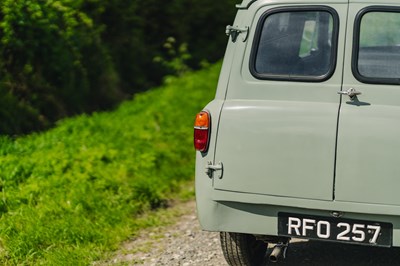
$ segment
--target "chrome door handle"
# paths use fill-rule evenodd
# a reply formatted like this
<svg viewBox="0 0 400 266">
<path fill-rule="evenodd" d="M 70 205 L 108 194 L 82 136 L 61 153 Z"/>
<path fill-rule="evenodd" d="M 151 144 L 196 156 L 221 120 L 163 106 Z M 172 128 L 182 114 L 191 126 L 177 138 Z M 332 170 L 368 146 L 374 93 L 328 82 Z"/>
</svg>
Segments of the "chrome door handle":
<svg viewBox="0 0 400 266">
<path fill-rule="evenodd" d="M 358 91 L 353 88 L 351 88 L 345 91 L 338 91 L 338 94 L 350 96 L 348 97 L 352 98 L 355 96 L 363 94 L 362 93 Z"/>
</svg>

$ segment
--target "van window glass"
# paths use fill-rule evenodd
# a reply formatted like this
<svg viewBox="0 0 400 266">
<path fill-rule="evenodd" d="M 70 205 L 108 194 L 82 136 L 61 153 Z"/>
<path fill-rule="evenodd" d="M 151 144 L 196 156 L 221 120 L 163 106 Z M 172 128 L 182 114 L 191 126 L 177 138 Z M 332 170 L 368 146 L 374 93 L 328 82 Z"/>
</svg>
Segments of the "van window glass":
<svg viewBox="0 0 400 266">
<path fill-rule="evenodd" d="M 383 83 L 397 83 L 400 78 L 400 35 L 399 31 L 400 25 L 400 13 L 394 12 L 369 12 L 362 15 L 360 23 L 357 62 L 357 68 L 361 81 Z"/>
<path fill-rule="evenodd" d="M 326 11 L 301 11 L 295 10 L 293 11 L 272 13 L 266 16 L 260 30 L 258 39 L 256 38 L 257 45 L 254 52 L 252 74 L 259 78 L 272 79 L 276 78 L 287 80 L 320 80 L 325 79 L 333 69 L 334 59 L 333 50 L 334 28 L 333 17 L 331 13 Z"/>
</svg>

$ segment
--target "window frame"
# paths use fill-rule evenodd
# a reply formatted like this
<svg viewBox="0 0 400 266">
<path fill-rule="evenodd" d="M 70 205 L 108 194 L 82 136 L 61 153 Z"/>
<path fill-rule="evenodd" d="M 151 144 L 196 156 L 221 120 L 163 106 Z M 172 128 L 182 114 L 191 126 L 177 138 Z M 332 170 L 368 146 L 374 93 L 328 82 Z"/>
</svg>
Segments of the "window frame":
<svg viewBox="0 0 400 266">
<path fill-rule="evenodd" d="M 352 57 L 352 61 L 351 66 L 354 77 L 359 81 L 363 83 L 370 84 L 379 84 L 396 85 L 400 85 L 400 78 L 387 78 L 367 77 L 362 75 L 359 71 L 358 66 L 359 52 L 359 48 L 361 33 L 360 28 L 361 30 L 361 23 L 363 16 L 368 13 L 375 12 L 398 13 L 400 14 L 400 7 L 392 6 L 369 6 L 360 10 L 357 14 L 355 18 L 353 33 L 353 42 Z"/>
<path fill-rule="evenodd" d="M 338 41 L 339 35 L 339 27 L 340 25 L 339 16 L 336 10 L 332 7 L 319 5 L 312 5 L 308 6 L 292 6 L 272 8 L 263 13 L 258 21 L 252 45 L 249 63 L 250 72 L 256 79 L 263 80 L 289 81 L 294 82 L 322 82 L 331 78 L 335 71 L 337 62 Z M 292 76 L 288 75 L 261 73 L 256 71 L 256 64 L 257 54 L 264 25 L 269 16 L 274 14 L 286 12 L 328 12 L 332 16 L 333 20 L 331 55 L 331 60 L 329 69 L 327 73 L 323 75 L 317 76 L 293 75 Z"/>
</svg>

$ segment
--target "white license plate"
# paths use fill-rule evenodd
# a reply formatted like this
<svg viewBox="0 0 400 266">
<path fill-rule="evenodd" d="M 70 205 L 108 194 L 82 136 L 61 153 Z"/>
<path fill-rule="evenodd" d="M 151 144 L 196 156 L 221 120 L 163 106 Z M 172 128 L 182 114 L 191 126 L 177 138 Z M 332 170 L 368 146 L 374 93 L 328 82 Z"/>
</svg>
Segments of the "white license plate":
<svg viewBox="0 0 400 266">
<path fill-rule="evenodd" d="M 352 243 L 364 245 L 381 246 L 389 247 L 392 246 L 392 235 L 393 227 L 391 223 L 376 222 L 337 218 L 284 213 L 278 213 L 278 234 L 281 236 L 287 236 L 297 238 L 301 238 L 322 240 L 340 242 Z"/>
</svg>

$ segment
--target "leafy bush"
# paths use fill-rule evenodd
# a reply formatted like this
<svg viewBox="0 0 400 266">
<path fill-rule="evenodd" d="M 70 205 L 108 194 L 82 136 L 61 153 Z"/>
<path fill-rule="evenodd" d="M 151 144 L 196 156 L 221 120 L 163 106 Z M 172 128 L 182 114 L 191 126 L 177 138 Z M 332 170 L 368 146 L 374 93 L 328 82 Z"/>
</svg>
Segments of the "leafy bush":
<svg viewBox="0 0 400 266">
<path fill-rule="evenodd" d="M 87 265 L 93 260 L 99 259 L 105 251 L 117 247 L 118 243 L 133 234 L 137 228 L 134 218 L 148 210 L 164 206 L 168 200 L 178 193 L 182 185 L 192 180 L 194 169 L 194 152 L 192 146 L 194 116 L 213 95 L 216 84 L 219 68 L 219 64 L 202 71 L 185 75 L 180 78 L 169 78 L 167 84 L 159 88 L 136 95 L 132 101 L 126 102 L 113 112 L 84 115 L 60 122 L 57 127 L 49 131 L 15 139 L 4 136 L 0 136 L 0 244 L 0 264 L 34 264 L 57 265 L 61 262 L 66 265 Z"/>
<path fill-rule="evenodd" d="M 114 107 L 117 103 L 135 93 L 160 84 L 165 75 L 182 73 L 182 58 L 192 68 L 197 68 L 201 60 L 216 61 L 222 57 L 227 37 L 224 33 L 224 26 L 232 21 L 236 0 L 206 0 L 202 1 L 184 0 L 162 1 L 156 0 L 139 1 L 111 0 L 107 1 L 95 0 L 45 0 L 41 1 L 21 0 L 1 0 L 0 6 L 0 103 L 3 109 L 0 113 L 0 134 L 22 134 L 35 130 L 47 128 L 60 118 L 85 112 L 89 113 Z M 171 55 L 171 49 L 164 49 L 163 45 L 170 39 L 176 40 L 176 46 L 180 54 Z M 162 59 L 159 65 L 154 58 Z"/>
<path fill-rule="evenodd" d="M 79 10 L 79 2 L 70 0 L 54 1 L 3 0 L 0 4 L 0 52 L 2 56 L 0 67 L 1 90 L 8 92 L 9 98 L 2 97 L 1 101 L 6 101 L 13 109 L 21 105 L 26 107 L 12 116 L 6 115 L 1 116 L 1 120 L 12 125 L 0 133 L 21 133 L 33 129 L 46 127 L 48 123 L 56 120 L 64 116 L 90 109 L 93 99 L 100 103 L 106 100 L 116 99 L 118 94 L 115 90 L 117 83 L 109 66 L 111 62 L 107 52 L 102 47 L 100 40 L 100 29 L 87 14 Z M 105 85 L 97 87 L 100 83 Z"/>
</svg>

